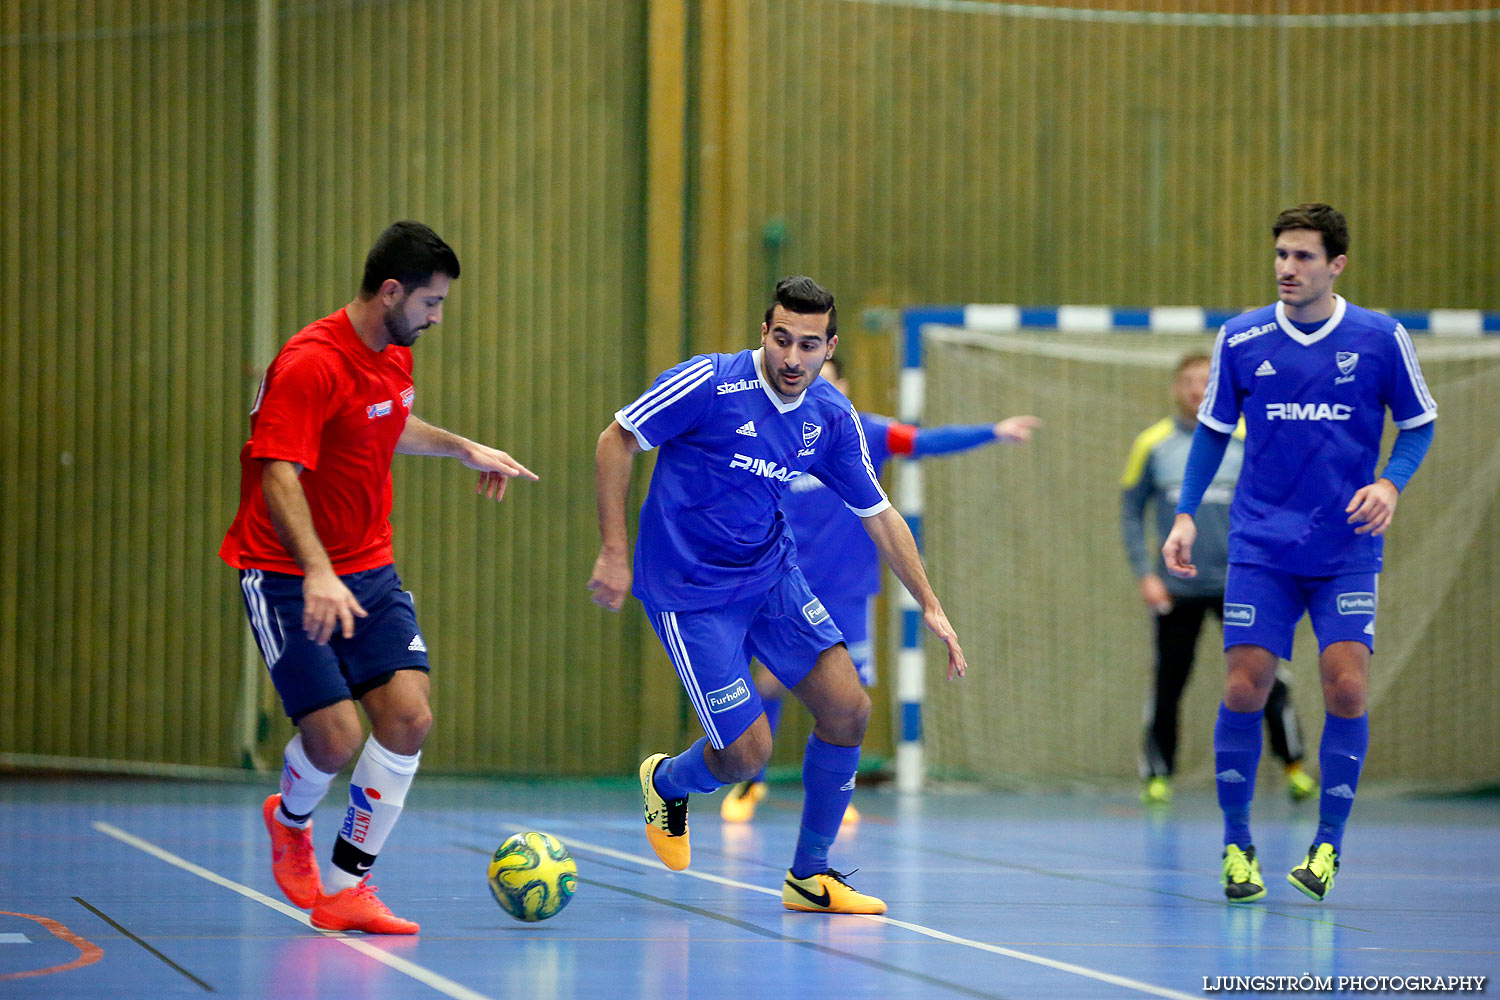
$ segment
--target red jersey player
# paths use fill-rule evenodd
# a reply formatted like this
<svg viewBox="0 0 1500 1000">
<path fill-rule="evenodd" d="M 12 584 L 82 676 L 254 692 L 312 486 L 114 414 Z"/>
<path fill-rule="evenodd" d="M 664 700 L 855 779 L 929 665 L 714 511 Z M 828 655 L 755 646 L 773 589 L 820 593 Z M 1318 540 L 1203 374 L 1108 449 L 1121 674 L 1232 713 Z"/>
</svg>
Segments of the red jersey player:
<svg viewBox="0 0 1500 1000">
<path fill-rule="evenodd" d="M 412 346 L 422 331 L 442 320 L 442 306 L 460 269 L 456 253 L 428 227 L 415 222 L 396 222 L 382 233 L 368 254 L 359 295 L 341 310 L 313 323 L 289 340 L 267 370 L 251 416 L 251 436 L 241 451 L 241 503 L 219 554 L 239 571 L 248 617 L 284 709 L 299 729 L 285 749 L 281 791 L 266 798 L 262 812 L 271 840 L 274 878 L 292 903 L 311 910 L 311 923 L 320 929 L 415 934 L 418 924 L 396 917 L 378 900 L 367 874 L 400 813 L 431 723 L 427 653 L 412 603 L 394 568 L 389 515 L 392 504 L 391 464 L 394 452 L 454 457 L 479 473 L 477 492 L 501 500 L 509 477 L 538 478 L 504 452 L 445 431 L 413 416 Z M 311 815 L 336 775 L 356 754 L 349 803 L 326 879 L 320 877 L 311 839 Z M 356 699 L 370 718 L 372 733 L 362 746 Z"/>
</svg>

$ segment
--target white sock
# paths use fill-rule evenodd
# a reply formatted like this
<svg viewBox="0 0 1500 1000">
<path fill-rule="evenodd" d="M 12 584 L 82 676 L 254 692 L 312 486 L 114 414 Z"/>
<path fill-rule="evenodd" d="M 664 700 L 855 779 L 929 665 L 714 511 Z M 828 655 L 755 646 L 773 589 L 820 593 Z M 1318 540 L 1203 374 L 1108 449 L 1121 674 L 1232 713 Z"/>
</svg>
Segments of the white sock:
<svg viewBox="0 0 1500 1000">
<path fill-rule="evenodd" d="M 274 814 L 278 821 L 291 828 L 304 828 L 311 823 L 311 814 L 325 795 L 336 775 L 321 772 L 307 759 L 300 732 L 294 735 L 284 750 L 284 764 L 280 786 L 282 799 L 280 808 Z M 293 814 L 306 817 L 299 823 L 288 817 Z"/>
<path fill-rule="evenodd" d="M 382 849 L 402 810 L 407 792 L 418 768 L 420 753 L 409 756 L 399 755 L 382 746 L 372 734 L 367 740 L 351 777 L 350 802 L 339 837 L 369 859 L 362 867 L 367 869 Z M 357 885 L 361 876 L 350 872 L 338 862 L 345 852 L 335 845 L 335 863 L 324 878 L 325 885 L 330 893 Z"/>
</svg>

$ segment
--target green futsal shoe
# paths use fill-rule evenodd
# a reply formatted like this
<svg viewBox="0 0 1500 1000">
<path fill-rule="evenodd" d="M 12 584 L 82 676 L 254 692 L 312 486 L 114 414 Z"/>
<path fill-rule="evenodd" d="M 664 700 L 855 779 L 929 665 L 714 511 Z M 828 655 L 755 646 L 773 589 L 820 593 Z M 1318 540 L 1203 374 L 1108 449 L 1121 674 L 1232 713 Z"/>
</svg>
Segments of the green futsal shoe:
<svg viewBox="0 0 1500 1000">
<path fill-rule="evenodd" d="M 1267 894 L 1254 846 L 1250 844 L 1243 848 L 1231 843 L 1224 848 L 1222 882 L 1227 899 L 1234 903 L 1247 903 L 1262 899 Z"/>
<path fill-rule="evenodd" d="M 1291 871 L 1287 876 L 1289 883 L 1314 900 L 1322 901 L 1333 886 L 1335 876 L 1339 868 L 1339 854 L 1329 842 L 1312 844 L 1302 864 Z"/>
</svg>

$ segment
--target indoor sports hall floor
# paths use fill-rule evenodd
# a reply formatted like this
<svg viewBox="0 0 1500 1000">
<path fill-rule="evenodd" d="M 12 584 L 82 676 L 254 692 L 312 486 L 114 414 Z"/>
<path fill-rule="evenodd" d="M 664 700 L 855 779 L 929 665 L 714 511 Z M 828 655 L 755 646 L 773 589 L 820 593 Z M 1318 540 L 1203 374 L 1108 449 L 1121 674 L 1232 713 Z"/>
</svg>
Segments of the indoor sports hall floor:
<svg viewBox="0 0 1500 1000">
<path fill-rule="evenodd" d="M 1500 799 L 1361 796 L 1345 844 L 1346 863 L 1327 904 L 1314 904 L 1285 883 L 1285 870 L 1302 857 L 1313 828 L 1314 804 L 1295 806 L 1262 789 L 1255 828 L 1271 894 L 1261 904 L 1230 907 L 1217 885 L 1219 821 L 1210 790 L 1180 791 L 1175 805 L 1148 813 L 1125 787 L 1111 793 L 1047 795 L 937 791 L 906 798 L 886 789 L 860 789 L 864 822 L 834 845 L 834 867 L 860 869 L 854 884 L 889 901 L 888 917 L 826 916 L 783 911 L 778 888 L 795 833 L 800 786 L 777 785 L 750 827 L 726 828 L 717 817 L 718 796 L 694 800 L 692 868 L 673 874 L 657 863 L 642 835 L 637 791 L 627 783 L 511 783 L 428 779 L 417 784 L 374 878 L 392 909 L 423 924 L 418 938 L 321 934 L 285 902 L 272 881 L 259 806 L 272 784 L 0 776 L 0 997 L 121 998 L 215 997 L 462 998 L 916 997 L 1057 998 L 1209 996 L 1238 976 L 1327 977 L 1339 996 L 1338 977 L 1488 976 L 1487 991 L 1500 990 Z M 488 855 L 506 834 L 542 829 L 563 838 L 577 859 L 581 884 L 571 906 L 551 921 L 524 925 L 506 916 L 488 895 L 484 875 Z M 317 815 L 315 838 L 324 859 L 343 809 L 332 794 Z"/>
</svg>

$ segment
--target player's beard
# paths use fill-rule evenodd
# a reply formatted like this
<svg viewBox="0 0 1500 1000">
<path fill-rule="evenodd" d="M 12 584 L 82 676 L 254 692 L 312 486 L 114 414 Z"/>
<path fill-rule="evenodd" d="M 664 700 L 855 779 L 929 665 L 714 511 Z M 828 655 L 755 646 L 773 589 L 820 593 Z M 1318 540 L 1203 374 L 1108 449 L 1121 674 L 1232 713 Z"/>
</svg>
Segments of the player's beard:
<svg viewBox="0 0 1500 1000">
<path fill-rule="evenodd" d="M 413 346 L 420 332 L 424 327 L 409 326 L 400 308 L 392 308 L 384 314 L 384 323 L 390 343 L 397 346 L 408 347 Z"/>
</svg>

